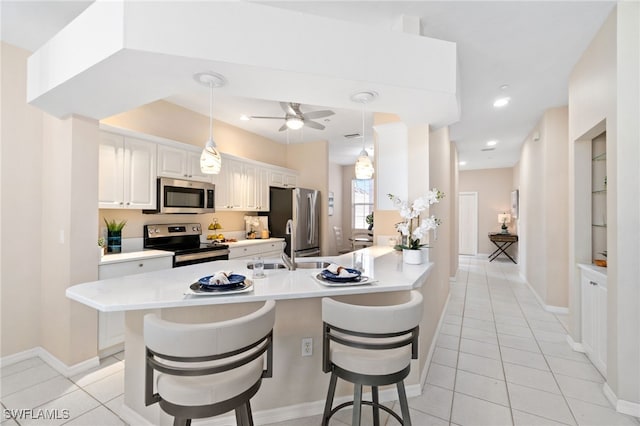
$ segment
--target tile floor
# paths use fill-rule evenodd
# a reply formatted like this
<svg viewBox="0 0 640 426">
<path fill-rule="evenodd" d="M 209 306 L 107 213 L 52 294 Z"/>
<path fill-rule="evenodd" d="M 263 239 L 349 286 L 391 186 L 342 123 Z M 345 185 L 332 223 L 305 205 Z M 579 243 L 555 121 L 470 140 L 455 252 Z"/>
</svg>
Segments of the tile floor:
<svg viewBox="0 0 640 426">
<path fill-rule="evenodd" d="M 476 425 L 480 426 L 525 425 L 589 425 L 604 426 L 621 425 L 640 426 L 639 420 L 614 412 L 602 392 L 603 378 L 584 355 L 571 350 L 565 340 L 566 332 L 561 318 L 543 310 L 526 284 L 520 280 L 516 264 L 462 257 L 456 282 L 451 284 L 451 297 L 429 369 L 423 395 L 409 400 L 413 424 L 417 426 L 440 425 Z M 0 396 L 3 412 L 1 425 L 56 425 L 93 426 L 126 424 L 118 415 L 123 396 L 124 378 L 124 362 L 120 353 L 102 360 L 100 367 L 70 378 L 63 377 L 37 357 L 1 368 Z M 18 408 L 69 409 L 70 418 L 57 420 L 23 420 L 5 419 L 5 410 Z M 320 415 L 278 423 L 270 426 L 307 426 L 320 424 Z M 350 424 L 350 411 L 344 410 L 333 417 L 332 425 L 342 426 Z M 364 413 L 363 426 L 372 424 L 370 410 Z M 392 426 L 398 423 L 386 414 L 381 423 Z M 398 404 L 393 402 L 388 405 L 398 412 Z"/>
</svg>

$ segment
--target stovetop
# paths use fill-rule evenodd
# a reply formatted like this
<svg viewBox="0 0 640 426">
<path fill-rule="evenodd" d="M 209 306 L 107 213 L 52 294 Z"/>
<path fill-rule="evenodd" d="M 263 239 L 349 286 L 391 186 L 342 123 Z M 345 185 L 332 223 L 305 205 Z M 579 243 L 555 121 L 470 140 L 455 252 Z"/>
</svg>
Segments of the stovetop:
<svg viewBox="0 0 640 426">
<path fill-rule="evenodd" d="M 157 224 L 153 225 L 144 225 L 143 248 L 171 251 L 180 254 L 220 250 L 228 249 L 228 245 L 216 242 L 202 243 L 200 239 L 202 232 L 200 224 Z"/>
</svg>

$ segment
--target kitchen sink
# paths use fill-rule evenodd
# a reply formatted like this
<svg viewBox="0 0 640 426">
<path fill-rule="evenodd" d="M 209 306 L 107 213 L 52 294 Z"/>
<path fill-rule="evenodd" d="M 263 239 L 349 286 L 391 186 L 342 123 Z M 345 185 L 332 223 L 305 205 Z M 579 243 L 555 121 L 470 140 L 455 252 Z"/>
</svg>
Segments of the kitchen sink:
<svg viewBox="0 0 640 426">
<path fill-rule="evenodd" d="M 325 261 L 296 261 L 296 268 L 301 269 L 323 269 L 330 265 L 330 263 Z"/>
<path fill-rule="evenodd" d="M 282 269 L 287 269 L 286 265 L 285 265 L 281 263 L 264 263 L 264 268 L 265 270 Z M 247 266 L 248 269 L 253 269 L 254 267 L 253 263 L 249 263 Z"/>
</svg>

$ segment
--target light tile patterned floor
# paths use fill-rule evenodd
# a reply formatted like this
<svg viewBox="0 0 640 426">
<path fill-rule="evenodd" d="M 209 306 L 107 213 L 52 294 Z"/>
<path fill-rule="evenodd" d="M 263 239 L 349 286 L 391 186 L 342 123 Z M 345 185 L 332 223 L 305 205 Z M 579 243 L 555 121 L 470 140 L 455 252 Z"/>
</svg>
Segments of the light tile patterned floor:
<svg viewBox="0 0 640 426">
<path fill-rule="evenodd" d="M 602 391 L 603 378 L 584 355 L 571 350 L 565 340 L 566 334 L 564 320 L 543 310 L 527 286 L 519 277 L 517 264 L 461 257 L 457 280 L 451 286 L 451 296 L 429 369 L 423 394 L 409 401 L 413 424 L 417 426 L 441 425 L 480 426 L 588 425 L 601 426 L 621 425 L 640 426 L 637 419 L 617 413 L 611 408 Z M 126 424 L 118 415 L 122 402 L 124 362 L 120 353 L 102 360 L 100 368 L 66 379 L 38 358 L 3 367 L 1 371 L 0 401 L 3 409 L 27 409 L 32 408 L 69 409 L 70 418 L 57 420 L 6 420 L 3 412 L 1 426 L 26 425 L 40 425 L 109 426 Z M 269 426 L 308 426 L 320 424 L 320 415 L 273 424 Z M 331 425 L 342 426 L 350 424 L 350 410 L 345 410 L 335 415 Z M 365 410 L 362 425 L 372 425 L 371 410 Z M 395 426 L 396 420 L 385 414 L 382 419 L 382 425 Z M 397 403 L 388 403 L 395 411 L 399 411 Z"/>
</svg>

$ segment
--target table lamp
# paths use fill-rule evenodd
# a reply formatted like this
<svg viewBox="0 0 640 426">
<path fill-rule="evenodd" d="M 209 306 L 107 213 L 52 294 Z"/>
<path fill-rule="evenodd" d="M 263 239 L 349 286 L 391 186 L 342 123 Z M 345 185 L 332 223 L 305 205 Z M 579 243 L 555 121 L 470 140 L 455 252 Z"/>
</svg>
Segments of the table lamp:
<svg viewBox="0 0 640 426">
<path fill-rule="evenodd" d="M 498 223 L 502 224 L 501 231 L 501 233 L 505 234 L 509 234 L 507 224 L 510 223 L 511 217 L 511 215 L 507 213 L 503 213 L 498 215 Z"/>
</svg>

